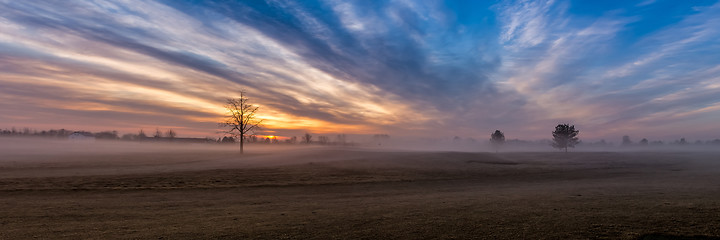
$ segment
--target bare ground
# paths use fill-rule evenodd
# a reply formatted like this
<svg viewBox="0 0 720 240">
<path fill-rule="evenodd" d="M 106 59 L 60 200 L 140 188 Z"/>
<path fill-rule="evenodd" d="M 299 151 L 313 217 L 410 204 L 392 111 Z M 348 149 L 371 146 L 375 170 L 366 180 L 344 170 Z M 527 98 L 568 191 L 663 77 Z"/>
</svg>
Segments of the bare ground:
<svg viewBox="0 0 720 240">
<path fill-rule="evenodd" d="M 166 239 L 434 239 L 720 239 L 720 153 L 527 153 L 383 152 L 352 149 L 292 149 L 280 151 L 260 151 L 241 157 L 228 149 L 186 149 L 182 151 L 91 152 L 73 152 L 61 154 L 5 154 L 0 163 L 0 239 L 117 238 Z"/>
</svg>

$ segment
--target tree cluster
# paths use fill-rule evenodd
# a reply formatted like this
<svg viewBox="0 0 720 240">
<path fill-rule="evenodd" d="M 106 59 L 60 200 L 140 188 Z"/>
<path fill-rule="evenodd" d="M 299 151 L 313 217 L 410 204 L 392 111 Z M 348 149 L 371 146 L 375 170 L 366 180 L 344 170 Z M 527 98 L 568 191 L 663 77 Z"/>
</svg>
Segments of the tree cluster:
<svg viewBox="0 0 720 240">
<path fill-rule="evenodd" d="M 4 129 L 0 131 L 0 136 L 23 136 L 36 137 L 59 138 L 64 139 L 68 138 L 71 134 L 77 133 L 81 134 L 85 136 L 89 136 L 93 137 L 97 139 L 106 139 L 113 140 L 120 139 L 117 131 L 103 131 L 94 133 L 87 131 L 79 131 L 64 129 L 37 130 L 28 128 L 26 127 L 21 130 L 17 130 L 14 126 L 10 129 Z"/>
</svg>

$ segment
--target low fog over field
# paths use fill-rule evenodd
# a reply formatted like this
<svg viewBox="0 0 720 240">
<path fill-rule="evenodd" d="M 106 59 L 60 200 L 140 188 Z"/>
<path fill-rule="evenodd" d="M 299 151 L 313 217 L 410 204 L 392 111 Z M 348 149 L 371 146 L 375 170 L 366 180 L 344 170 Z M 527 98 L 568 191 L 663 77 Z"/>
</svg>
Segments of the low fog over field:
<svg viewBox="0 0 720 240">
<path fill-rule="evenodd" d="M 574 239 L 585 238 L 657 239 L 686 236 L 719 236 L 720 188 L 720 153 L 716 151 L 654 151 L 550 152 L 506 151 L 499 152 L 443 151 L 396 149 L 384 146 L 361 147 L 250 145 L 241 156 L 236 145 L 100 141 L 88 142 L 23 138 L 0 138 L 0 204 L 6 207 L 2 214 L 0 238 L 114 238 L 258 238 L 263 239 L 356 238 L 482 238 L 505 239 L 532 238 Z"/>
<path fill-rule="evenodd" d="M 720 239 L 720 21 L 720 0 L 575 1 L 571 0 L 358 0 L 267 0 L 233 1 L 143 0 L 44 1 L 0 0 L 0 239 L 628 239 Z"/>
<path fill-rule="evenodd" d="M 0 151 L 2 155 L 0 159 L 0 171 L 5 171 L 0 176 L 5 178 L 20 175 L 24 176 L 63 175 L 127 174 L 131 173 L 160 172 L 186 170 L 200 170 L 226 168 L 234 168 L 244 166 L 257 166 L 273 164 L 286 164 L 301 163 L 309 160 L 291 156 L 294 155 L 301 156 L 311 152 L 315 152 L 316 146 L 300 146 L 256 145 L 252 146 L 252 152 L 240 156 L 237 144 L 138 142 L 91 140 L 70 140 L 54 139 L 1 137 L 0 142 Z"/>
<path fill-rule="evenodd" d="M 96 140 L 70 140 L 43 138 L 9 137 L 0 137 L 0 166 L 4 172 L 0 177 L 25 175 L 30 176 L 35 170 L 39 174 L 72 175 L 116 174 L 158 171 L 199 170 L 276 165 L 289 165 L 323 161 L 338 161 L 344 158 L 353 159 L 361 157 L 369 152 L 463 152 L 495 152 L 496 149 L 486 142 L 423 140 L 384 140 L 380 142 L 367 142 L 350 146 L 291 144 L 253 144 L 247 147 L 247 154 L 239 155 L 238 144 L 150 142 L 139 142 Z M 585 146 L 579 145 L 572 152 L 672 152 L 698 153 L 720 151 L 716 145 L 658 146 Z M 529 142 L 507 143 L 497 149 L 501 153 L 521 152 L 554 153 L 559 152 L 546 142 Z M 339 151 L 349 152 L 337 155 Z M 72 169 L 73 165 L 80 169 Z"/>
<path fill-rule="evenodd" d="M 380 142 L 368 142 L 348 146 L 293 144 L 252 144 L 248 146 L 246 154 L 240 155 L 238 144 L 150 142 L 112 141 L 104 140 L 71 140 L 40 138 L 12 137 L 0 137 L 0 173 L 0 178 L 23 176 L 47 176 L 119 174 L 220 169 L 231 169 L 241 167 L 256 167 L 305 164 L 311 162 L 340 161 L 361 159 L 380 152 L 413 154 L 420 155 L 424 153 L 435 154 L 444 152 L 453 153 L 494 153 L 497 149 L 499 157 L 509 153 L 521 153 L 531 156 L 534 152 L 543 155 L 560 152 L 550 146 L 548 142 L 510 142 L 496 149 L 486 142 L 469 142 L 430 140 L 384 140 Z M 719 150 L 716 145 L 658 146 L 584 146 L 580 145 L 570 151 L 575 152 L 627 152 L 660 153 L 717 154 Z M 566 157 L 573 157 L 573 152 L 568 155 L 557 155 L 559 161 Z"/>
</svg>

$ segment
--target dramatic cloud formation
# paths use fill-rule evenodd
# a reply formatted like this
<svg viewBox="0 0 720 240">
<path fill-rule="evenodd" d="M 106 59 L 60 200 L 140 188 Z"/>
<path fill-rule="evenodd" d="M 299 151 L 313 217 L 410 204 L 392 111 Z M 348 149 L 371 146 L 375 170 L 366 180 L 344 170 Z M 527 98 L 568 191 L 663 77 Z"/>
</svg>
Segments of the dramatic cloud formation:
<svg viewBox="0 0 720 240">
<path fill-rule="evenodd" d="M 139 129 L 172 128 L 184 135 L 216 136 L 225 98 L 235 97 L 242 88 L 260 108 L 267 132 L 290 136 L 304 132 L 473 137 L 483 139 L 496 129 L 504 129 L 508 138 L 545 139 L 558 121 L 576 124 L 586 138 L 612 138 L 627 134 L 659 138 L 717 138 L 720 132 L 720 43 L 720 3 L 705 1 L 587 2 L 549 1 L 249 1 L 96 1 L 0 1 L 0 128 L 19 127 L 135 131 Z"/>
</svg>

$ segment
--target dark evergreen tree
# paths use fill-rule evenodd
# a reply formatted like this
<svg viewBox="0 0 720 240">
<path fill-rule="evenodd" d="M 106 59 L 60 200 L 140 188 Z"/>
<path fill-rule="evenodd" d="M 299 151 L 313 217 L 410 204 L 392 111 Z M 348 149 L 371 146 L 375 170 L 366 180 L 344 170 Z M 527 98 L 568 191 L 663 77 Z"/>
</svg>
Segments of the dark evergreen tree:
<svg viewBox="0 0 720 240">
<path fill-rule="evenodd" d="M 500 146 L 502 146 L 505 142 L 505 138 L 504 133 L 498 130 L 495 131 L 495 132 L 490 135 L 491 136 L 490 141 L 496 151 L 496 154 L 499 150 Z"/>
<path fill-rule="evenodd" d="M 175 138 L 177 134 L 176 133 L 174 130 L 170 129 L 165 133 L 165 135 L 166 137 L 170 139 L 171 139 Z"/>
<path fill-rule="evenodd" d="M 579 131 L 575 129 L 574 125 L 564 124 L 560 124 L 555 127 L 555 131 L 552 132 L 553 138 L 552 147 L 560 149 L 564 149 L 566 153 L 568 147 L 572 148 L 579 143 L 578 135 Z"/>
<path fill-rule="evenodd" d="M 627 146 L 632 145 L 632 141 L 631 141 L 629 136 L 626 135 L 622 137 L 622 144 L 623 146 Z"/>
</svg>

